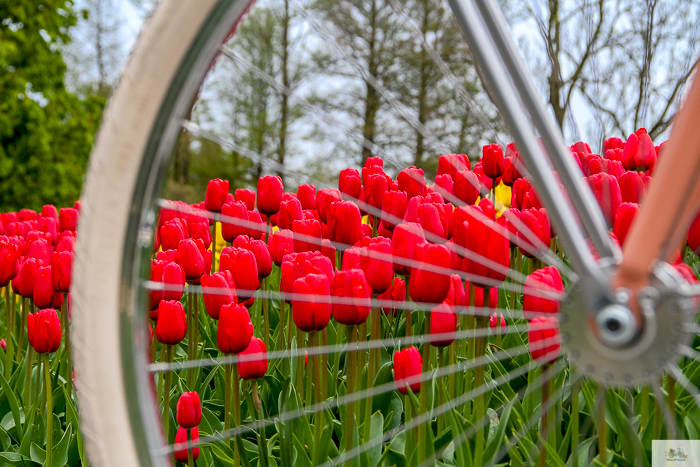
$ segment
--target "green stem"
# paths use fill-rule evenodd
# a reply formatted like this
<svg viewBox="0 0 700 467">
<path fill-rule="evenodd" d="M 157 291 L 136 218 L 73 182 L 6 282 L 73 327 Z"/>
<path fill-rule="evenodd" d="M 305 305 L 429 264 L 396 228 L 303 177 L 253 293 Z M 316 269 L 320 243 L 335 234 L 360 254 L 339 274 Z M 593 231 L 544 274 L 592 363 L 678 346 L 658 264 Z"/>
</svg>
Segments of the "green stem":
<svg viewBox="0 0 700 467">
<path fill-rule="evenodd" d="M 539 460 L 538 467 L 546 467 L 546 450 L 545 443 L 548 443 L 549 431 L 549 412 L 546 408 L 548 404 L 549 394 L 549 381 L 541 385 L 541 435 L 544 440 L 540 447 Z M 544 364 L 541 368 L 540 376 L 543 380 L 546 376 L 549 364 Z"/>
<path fill-rule="evenodd" d="M 356 338 L 357 332 L 356 325 L 352 325 L 347 327 L 349 332 L 348 343 L 348 350 L 346 354 L 346 383 L 347 387 L 346 394 L 348 395 L 354 392 L 355 384 L 355 376 Z M 345 452 L 352 450 L 354 442 L 353 438 L 354 428 L 354 403 L 348 403 L 346 406 L 346 412 L 344 432 L 345 440 Z M 352 459 L 347 459 L 345 463 L 345 467 L 352 467 L 353 463 Z"/>
<path fill-rule="evenodd" d="M 676 409 L 675 406 L 675 398 L 676 400 L 675 391 L 675 387 L 676 381 L 674 377 L 670 375 L 667 375 L 667 401 L 669 409 L 671 416 L 675 418 Z"/>
<path fill-rule="evenodd" d="M 466 316 L 467 324 L 466 328 L 470 332 L 475 329 L 476 324 L 475 311 L 475 287 L 473 283 L 469 283 L 470 291 L 469 315 Z M 473 362 L 476 354 L 476 337 L 473 337 L 467 340 L 466 357 L 467 361 Z M 471 391 L 474 387 L 473 376 L 474 378 L 474 369 L 470 366 L 467 370 L 465 376 L 465 383 L 464 387 L 466 392 Z M 466 419 L 471 419 L 473 405 L 473 401 L 468 401 L 464 407 L 464 415 Z"/>
<path fill-rule="evenodd" d="M 319 369 L 321 380 L 321 397 L 320 401 L 326 401 L 327 397 L 328 383 L 327 379 L 328 375 L 328 353 L 324 352 L 321 358 L 322 365 L 320 371 Z M 322 344 L 325 350 L 328 347 L 327 326 L 322 332 Z"/>
<path fill-rule="evenodd" d="M 445 381 L 445 377 L 442 377 L 437 381 L 438 385 L 438 399 L 437 406 L 442 406 L 444 402 L 444 394 L 442 390 Z M 438 368 L 444 367 L 444 351 L 443 347 L 437 347 L 437 364 Z M 437 432 L 439 436 L 444 428 L 444 415 L 440 414 L 437 418 Z"/>
<path fill-rule="evenodd" d="M 187 440 L 188 446 L 187 450 L 188 454 L 188 467 L 194 467 L 193 452 L 193 448 L 190 444 L 192 440 L 191 433 L 191 429 L 186 429 L 187 435 Z"/>
<path fill-rule="evenodd" d="M 12 338 L 13 322 L 13 314 L 10 299 L 10 284 L 4 290 L 6 310 L 6 350 L 5 375 L 5 379 L 9 381 L 12 374 L 13 364 L 12 356 L 13 354 L 13 342 Z"/>
<path fill-rule="evenodd" d="M 15 360 L 19 362 L 22 354 L 24 338 L 25 328 L 27 324 L 28 306 L 26 302 L 27 299 L 23 297 L 21 303 L 21 313 L 22 313 L 20 326 L 19 331 L 18 345 Z M 12 303 L 14 309 L 14 299 Z M 14 311 L 13 314 L 14 317 Z"/>
<path fill-rule="evenodd" d="M 187 311 L 188 353 L 188 360 L 191 361 L 195 360 L 196 356 L 194 353 L 195 342 L 194 341 L 194 320 L 193 293 L 188 292 L 187 297 L 187 303 L 188 307 Z M 194 368 L 189 368 L 187 371 L 187 386 L 191 390 L 193 386 Z"/>
<path fill-rule="evenodd" d="M 448 392 L 451 400 L 454 400 L 455 396 L 455 373 L 453 370 L 448 377 Z M 455 341 L 448 347 L 448 364 L 450 368 L 454 368 L 456 360 L 455 351 Z"/>
<path fill-rule="evenodd" d="M 362 374 L 366 364 L 366 351 L 357 349 L 355 360 L 356 374 L 355 384 L 358 391 L 362 389 Z M 367 323 L 366 321 L 357 326 L 358 330 L 358 342 L 364 342 L 367 338 Z M 358 426 L 358 437 L 360 436 L 359 431 L 359 425 L 362 418 L 362 402 L 359 398 L 355 402 L 355 410 Z"/>
<path fill-rule="evenodd" d="M 649 395 L 650 389 L 648 385 L 642 386 L 641 395 L 641 428 L 645 430 L 648 426 L 649 418 Z"/>
<path fill-rule="evenodd" d="M 369 352 L 369 360 L 367 376 L 367 390 L 370 391 L 373 386 L 374 375 L 378 368 L 376 364 L 378 358 L 379 348 L 372 348 Z M 380 339 L 380 311 L 379 307 L 372 307 L 371 314 L 370 341 L 375 342 Z M 373 397 L 367 397 L 365 401 L 364 426 L 363 433 L 363 438 L 364 442 L 368 442 L 370 435 L 370 431 Z"/>
<path fill-rule="evenodd" d="M 53 410 L 51 386 L 51 382 L 49 362 L 49 355 L 47 352 L 44 356 L 44 371 L 45 379 L 47 416 L 46 427 L 46 466 L 52 466 L 53 430 Z"/>
<path fill-rule="evenodd" d="M 484 448 L 484 431 L 488 428 L 488 424 L 484 427 L 478 427 L 479 423 L 486 417 L 486 412 L 484 402 L 484 396 L 482 392 L 475 398 L 474 409 L 474 425 L 477 426 L 475 450 L 474 465 L 482 465 L 482 459 Z M 475 340 L 475 360 L 482 360 L 486 351 L 487 337 L 483 331 L 488 325 L 488 316 L 476 316 L 476 331 L 479 336 Z M 481 364 L 474 368 L 474 389 L 481 387 L 484 383 L 485 365 Z M 490 288 L 484 287 L 484 310 L 489 309 Z"/>
<path fill-rule="evenodd" d="M 233 401 L 232 403 L 234 411 L 234 419 L 235 427 L 241 426 L 241 415 L 240 392 L 240 379 L 237 365 L 233 365 L 232 371 L 233 389 Z M 234 467 L 240 466 L 241 453 L 239 452 L 237 439 L 238 435 L 234 439 Z"/>
<path fill-rule="evenodd" d="M 321 442 L 322 434 L 325 427 L 325 422 L 324 409 L 320 408 L 316 410 L 314 418 L 314 442 L 313 461 L 312 465 L 316 466 L 320 464 Z M 319 354 L 314 354 L 311 358 L 313 361 L 313 376 L 315 388 L 315 403 L 318 404 L 323 401 L 322 394 L 322 384 L 321 375 L 322 371 L 319 367 Z M 309 336 L 309 346 L 310 348 L 317 345 L 318 341 L 318 332 L 312 332 Z"/>
<path fill-rule="evenodd" d="M 31 404 L 31 381 L 33 366 L 33 361 L 34 351 L 32 347 L 28 345 L 27 360 L 27 364 L 25 380 L 24 395 L 24 404 L 25 414 L 28 414 L 28 410 Z"/>
<path fill-rule="evenodd" d="M 295 387 L 299 398 L 303 400 L 304 396 L 304 368 L 305 358 L 303 353 L 300 351 L 304 349 L 304 341 L 303 332 L 297 328 L 297 346 L 296 369 L 296 376 Z"/>
<path fill-rule="evenodd" d="M 607 465 L 607 438 L 606 434 L 605 405 L 605 400 L 606 396 L 604 387 L 601 383 L 599 387 L 599 395 L 598 400 L 600 401 L 598 409 L 598 431 L 599 437 L 598 441 L 599 453 L 599 460 L 603 465 Z"/>
<path fill-rule="evenodd" d="M 410 394 L 406 394 L 404 397 L 404 425 L 408 425 L 412 419 L 412 402 L 410 398 Z M 411 451 L 415 447 L 415 443 L 413 439 L 414 431 L 409 429 L 405 431 L 405 451 L 404 453 L 406 458 L 409 458 Z M 410 391 L 410 388 L 407 390 Z"/>
<path fill-rule="evenodd" d="M 164 426 L 164 435 L 166 442 L 169 442 L 169 427 L 170 417 L 169 419 L 170 411 L 170 393 L 172 378 L 172 371 L 167 371 L 165 374 L 165 378 L 163 394 L 163 415 L 162 415 Z M 174 346 L 167 345 L 167 353 L 166 362 L 170 364 L 173 360 Z"/>
<path fill-rule="evenodd" d="M 158 388 L 159 402 L 162 402 L 163 398 L 163 386 L 165 378 L 165 372 L 161 372 L 160 375 L 159 379 Z M 166 354 L 166 346 L 165 344 L 161 344 L 161 348 L 159 361 L 162 362 L 166 361 L 165 360 Z"/>
<path fill-rule="evenodd" d="M 260 444 L 259 449 L 262 455 L 262 458 L 259 464 L 261 467 L 265 467 L 269 466 L 269 462 L 267 452 L 267 442 L 265 430 L 265 426 L 261 426 L 259 433 L 260 440 Z M 259 420 L 264 420 L 265 417 L 262 405 L 259 398 L 257 382 L 255 379 L 252 383 L 252 393 L 253 403 L 255 407 L 259 413 Z"/>
<path fill-rule="evenodd" d="M 405 335 L 407 338 L 412 336 L 412 312 L 411 308 L 407 306 L 405 310 Z M 405 304 L 408 304 L 410 301 L 409 284 L 410 278 L 410 274 L 404 276 L 405 288 Z"/>
<path fill-rule="evenodd" d="M 211 248 L 212 255 L 211 268 L 210 274 L 214 274 L 216 270 L 216 244 L 217 222 L 218 221 L 214 220 L 213 225 L 213 230 Z"/>
<path fill-rule="evenodd" d="M 433 379 L 425 377 L 430 370 L 431 349 L 431 345 L 424 341 L 421 348 L 422 358 L 422 369 L 419 400 L 419 417 L 428 412 L 428 394 L 429 386 Z M 427 433 L 427 429 L 432 429 L 428 423 L 421 423 L 418 428 L 418 464 L 420 465 L 427 459 L 427 448 L 426 441 L 428 438 Z M 430 331 L 431 313 L 426 310 L 424 324 L 424 335 L 429 335 Z"/>
<path fill-rule="evenodd" d="M 227 364 L 225 365 L 224 398 L 224 433 L 226 433 L 226 443 L 230 448 L 230 437 L 228 437 L 228 433 L 231 428 L 231 376 L 232 364 Z"/>
<path fill-rule="evenodd" d="M 261 282 L 262 301 L 262 305 L 264 324 L 264 331 L 263 340 L 265 344 L 266 348 L 270 348 L 269 345 L 270 327 L 269 320 L 268 301 L 268 297 L 266 291 L 268 288 L 268 278 L 264 278 Z"/>
<path fill-rule="evenodd" d="M 285 320 L 286 319 L 285 314 L 287 303 L 285 300 L 280 303 L 279 317 L 278 334 L 277 338 L 276 347 L 277 351 L 281 351 L 284 347 L 283 345 L 286 341 L 285 336 L 285 329 L 286 325 Z"/>
<path fill-rule="evenodd" d="M 69 321 L 67 302 L 65 299 L 61 306 L 62 317 L 64 333 L 64 349 L 66 357 L 66 363 L 67 369 L 66 378 L 67 384 L 69 384 L 68 390 L 69 394 L 72 390 L 72 364 L 71 349 L 70 326 L 70 319 Z"/>
</svg>

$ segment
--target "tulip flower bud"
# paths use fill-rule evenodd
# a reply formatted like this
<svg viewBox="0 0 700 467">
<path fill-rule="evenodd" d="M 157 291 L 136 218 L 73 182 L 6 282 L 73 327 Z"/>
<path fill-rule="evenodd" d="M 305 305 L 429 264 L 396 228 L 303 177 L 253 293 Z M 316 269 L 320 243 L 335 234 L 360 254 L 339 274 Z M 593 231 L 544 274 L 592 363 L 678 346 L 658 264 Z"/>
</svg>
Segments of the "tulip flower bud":
<svg viewBox="0 0 700 467">
<path fill-rule="evenodd" d="M 245 189 L 236 189 L 235 191 L 234 200 L 237 202 L 243 202 L 245 205 L 247 210 L 250 211 L 254 210 L 256 206 L 255 203 L 256 195 L 253 190 Z"/>
<path fill-rule="evenodd" d="M 232 242 L 240 235 L 245 235 L 248 231 L 248 210 L 243 202 L 234 202 L 230 203 L 227 203 L 222 206 L 222 215 L 232 218 L 222 220 L 221 234 L 225 241 Z"/>
<path fill-rule="evenodd" d="M 535 258 L 539 252 L 549 250 L 551 238 L 551 229 L 549 219 L 546 211 L 543 207 L 542 209 L 525 209 L 519 214 L 520 223 L 516 229 L 518 238 L 520 239 L 519 244 L 521 253 L 529 258 Z M 534 238 L 540 242 L 533 242 Z"/>
<path fill-rule="evenodd" d="M 504 317 L 501 313 L 494 312 L 489 319 L 489 324 L 490 328 L 494 334 L 505 334 L 506 330 L 506 322 Z M 499 316 L 500 318 L 500 326 L 499 323 Z"/>
<path fill-rule="evenodd" d="M 8 285 L 12 279 L 16 277 L 18 273 L 20 253 L 14 243 L 4 238 L 0 238 L 0 287 L 4 287 Z"/>
<path fill-rule="evenodd" d="M 293 233 L 291 230 L 279 230 L 271 235 L 269 246 L 271 257 L 274 262 L 277 266 L 281 266 L 283 257 L 286 255 L 294 252 Z"/>
<path fill-rule="evenodd" d="M 438 161 L 438 168 L 437 173 L 438 175 L 445 174 L 449 175 L 453 180 L 457 172 L 464 170 L 471 170 L 471 165 L 469 159 L 465 154 L 446 154 L 441 156 Z"/>
<path fill-rule="evenodd" d="M 6 342 L 4 338 L 1 338 L 0 341 L 0 347 L 5 351 L 7 350 L 7 346 Z"/>
<path fill-rule="evenodd" d="M 415 246 L 415 260 L 421 264 L 412 269 L 409 282 L 409 291 L 412 299 L 416 302 L 434 303 L 437 304 L 442 302 L 447 296 L 450 286 L 450 266 L 451 258 L 448 249 L 443 245 L 433 245 L 428 243 L 424 243 Z M 433 269 L 444 270 L 440 272 L 433 271 Z"/>
<path fill-rule="evenodd" d="M 340 171 L 339 182 L 339 190 L 342 194 L 342 198 L 348 200 L 354 200 L 359 199 L 362 182 L 359 171 L 352 168 L 347 168 Z"/>
<path fill-rule="evenodd" d="M 225 271 L 216 273 L 212 275 L 203 275 L 201 279 L 201 283 L 203 290 L 203 298 L 206 310 L 212 319 L 218 320 L 221 307 L 233 303 L 237 303 L 237 297 L 233 277 L 229 271 Z"/>
<path fill-rule="evenodd" d="M 190 238 L 194 240 L 197 239 L 201 240 L 203 243 L 206 250 L 211 246 L 212 240 L 208 221 L 205 219 L 194 218 L 194 220 L 190 222 L 188 227 Z"/>
<path fill-rule="evenodd" d="M 55 249 L 56 252 L 68 251 L 73 252 L 75 247 L 76 238 L 73 236 L 65 236 L 59 239 L 57 243 Z"/>
<path fill-rule="evenodd" d="M 190 429 L 196 427 L 200 423 L 202 415 L 201 403 L 199 395 L 197 392 L 184 392 L 180 397 L 177 403 L 176 418 L 178 424 L 183 428 Z"/>
<path fill-rule="evenodd" d="M 616 213 L 613 225 L 613 232 L 617 237 L 620 243 L 624 245 L 625 240 L 634 220 L 640 209 L 639 205 L 636 203 L 630 203 L 622 202 L 620 205 Z"/>
<path fill-rule="evenodd" d="M 411 262 L 414 258 L 414 252 L 416 245 L 425 242 L 425 238 L 422 227 L 416 223 L 409 223 L 397 225 L 393 232 L 392 241 L 394 259 L 393 266 L 395 273 L 402 275 L 408 275 L 411 271 L 411 265 L 407 264 L 407 260 Z"/>
<path fill-rule="evenodd" d="M 367 183 L 364 188 L 365 190 L 365 202 L 376 209 L 382 209 L 384 194 L 390 189 L 390 182 L 385 174 L 371 174 L 368 178 Z"/>
<path fill-rule="evenodd" d="M 370 157 L 366 159 L 366 160 L 364 165 L 362 169 L 362 181 L 363 185 L 367 185 L 369 175 L 373 174 L 384 173 L 383 168 L 383 160 L 378 157 Z"/>
<path fill-rule="evenodd" d="M 308 184 L 303 184 L 298 186 L 297 192 L 297 196 L 304 210 L 312 209 L 316 210 L 316 189 L 314 185 Z"/>
<path fill-rule="evenodd" d="M 407 394 L 409 386 L 413 393 L 418 393 L 420 389 L 422 366 L 422 357 L 415 345 L 401 351 L 394 353 L 393 360 L 394 379 L 398 391 L 403 394 Z"/>
<path fill-rule="evenodd" d="M 177 218 L 167 221 L 159 230 L 159 239 L 164 250 L 175 250 L 181 241 L 187 239 L 189 236 L 189 231 L 186 223 L 181 218 Z"/>
<path fill-rule="evenodd" d="M 526 278 L 524 289 L 523 311 L 526 319 L 531 319 L 536 316 L 543 314 L 555 314 L 559 312 L 560 299 L 558 297 L 564 294 L 564 288 L 560 273 L 556 267 L 549 266 L 544 268 L 536 270 Z M 546 298 L 547 293 L 553 298 Z"/>
<path fill-rule="evenodd" d="M 476 286 L 474 288 L 474 306 L 479 307 L 485 307 L 485 288 Z M 497 308 L 498 292 L 498 288 L 494 287 L 489 287 L 489 309 Z M 470 298 L 467 292 L 467 301 Z"/>
<path fill-rule="evenodd" d="M 336 266 L 336 249 L 329 240 L 324 238 L 322 242 L 321 252 L 323 256 L 327 257 L 331 263 L 333 270 Z"/>
<path fill-rule="evenodd" d="M 511 207 L 513 208 L 522 209 L 525 196 L 532 188 L 530 182 L 525 178 L 520 178 L 514 182 L 512 188 Z"/>
<path fill-rule="evenodd" d="M 426 183 L 423 169 L 417 169 L 414 165 L 403 170 L 398 174 L 397 179 L 400 191 L 406 191 L 408 199 L 409 199 L 415 196 L 425 196 L 426 192 Z"/>
<path fill-rule="evenodd" d="M 289 198 L 281 202 L 277 222 L 279 229 L 290 229 L 294 220 L 299 220 L 304 219 L 301 202 L 296 198 Z"/>
<path fill-rule="evenodd" d="M 560 355 L 560 350 L 561 342 L 557 318 L 550 316 L 541 316 L 530 320 L 528 332 L 531 357 L 539 363 L 547 363 L 555 361 Z"/>
<path fill-rule="evenodd" d="M 52 254 L 51 267 L 51 281 L 53 289 L 58 292 L 68 293 L 71 282 L 71 273 L 74 256 L 72 252 L 65 251 L 63 252 L 55 252 Z"/>
<path fill-rule="evenodd" d="M 459 230 L 455 222 L 455 241 L 462 247 L 497 264 L 493 266 L 485 266 L 482 259 L 477 260 L 476 256 L 466 255 L 463 262 L 464 271 L 473 275 L 473 282 L 478 285 L 488 287 L 494 285 L 493 281 L 504 281 L 510 266 L 510 246 L 507 234 L 497 223 L 484 218 L 483 212 L 480 207 L 468 207 L 459 208 L 464 214 L 460 214 L 460 218 L 464 225 Z M 464 223 L 465 214 L 470 220 Z M 479 280 L 486 277 L 491 280 Z"/>
<path fill-rule="evenodd" d="M 232 303 L 232 304 L 223 305 L 220 310 L 219 319 L 217 326 L 217 345 L 220 351 L 226 354 L 237 354 L 244 351 L 250 343 L 254 330 L 248 311 L 244 306 Z"/>
<path fill-rule="evenodd" d="M 292 230 L 294 239 L 293 242 L 293 247 L 295 252 L 315 251 L 320 251 L 322 242 L 321 235 L 321 225 L 319 221 L 312 219 L 303 219 L 293 221 L 291 230 Z"/>
<path fill-rule="evenodd" d="M 629 171 L 622 174 L 619 179 L 621 195 L 621 201 L 624 202 L 640 203 L 646 194 L 646 185 L 644 181 L 644 174 L 636 171 Z"/>
<path fill-rule="evenodd" d="M 34 258 L 42 261 L 42 263 L 46 265 L 50 264 L 52 247 L 50 240 L 40 236 L 38 237 L 32 237 L 27 240 L 25 251 L 25 259 Z"/>
<path fill-rule="evenodd" d="M 0 214 L 0 223 L 4 226 L 2 227 L 7 227 L 7 225 L 11 223 L 15 223 L 19 221 L 19 217 L 17 212 L 6 212 L 8 213 L 4 213 Z"/>
<path fill-rule="evenodd" d="M 608 226 L 612 226 L 616 212 L 621 202 L 621 192 L 619 184 L 616 178 L 610 175 L 604 173 L 600 173 L 588 177 L 587 180 L 600 206 L 607 222 Z"/>
<path fill-rule="evenodd" d="M 360 250 L 359 266 L 364 272 L 373 294 L 380 294 L 385 292 L 390 287 L 394 274 L 393 268 L 392 247 L 391 241 L 382 237 L 373 238 L 365 237 L 357 243 L 363 246 Z"/>
<path fill-rule="evenodd" d="M 456 315 L 454 304 L 448 300 L 444 301 L 432 309 L 430 317 L 430 332 L 431 338 L 439 337 L 439 340 L 431 340 L 430 344 L 436 347 L 445 347 L 450 345 L 455 340 L 455 336 L 457 323 L 457 313 Z"/>
<path fill-rule="evenodd" d="M 687 244 L 696 255 L 700 255 L 700 212 L 695 218 L 691 224 L 688 231 L 687 236 Z"/>
<path fill-rule="evenodd" d="M 37 270 L 32 298 L 36 306 L 40 309 L 53 308 L 55 301 L 59 301 L 57 297 L 53 297 L 57 292 L 53 289 L 51 281 L 51 266 L 44 266 L 46 267 L 41 267 Z"/>
<path fill-rule="evenodd" d="M 279 211 L 283 193 L 283 186 L 281 178 L 278 176 L 266 176 L 258 179 L 257 190 L 257 205 L 258 209 L 262 214 L 269 215 L 275 214 Z"/>
<path fill-rule="evenodd" d="M 476 203 L 476 201 L 480 195 L 481 183 L 476 173 L 466 169 L 456 172 L 454 179 L 454 185 L 451 193 L 458 199 L 462 201 L 466 204 L 472 205 Z"/>
<path fill-rule="evenodd" d="M 185 445 L 187 442 L 187 428 L 179 427 L 175 437 L 175 446 L 180 444 Z M 188 449 L 176 449 L 174 452 L 174 456 L 175 460 L 186 465 L 188 462 Z M 190 442 L 195 443 L 199 443 L 199 434 L 198 427 L 193 427 L 190 432 Z M 197 460 L 200 453 L 200 447 L 191 447 L 193 460 Z"/>
<path fill-rule="evenodd" d="M 198 280 L 205 272 L 205 257 L 206 251 L 204 247 L 204 243 L 200 240 L 185 239 L 180 242 L 177 248 L 176 262 L 181 266 L 185 273 L 185 276 L 188 281 Z"/>
<path fill-rule="evenodd" d="M 36 211 L 29 209 L 21 209 L 19 212 L 19 221 L 23 222 L 24 221 L 36 221 L 37 219 L 37 215 Z M 76 229 L 72 229 L 70 230 L 74 230 Z"/>
<path fill-rule="evenodd" d="M 612 138 L 605 139 L 603 143 L 603 151 L 604 153 L 612 149 L 624 149 L 625 143 L 621 138 L 617 137 L 610 137 Z"/>
<path fill-rule="evenodd" d="M 359 209 L 355 203 L 351 201 L 345 201 L 332 205 L 329 210 L 328 219 L 329 238 L 333 241 L 347 245 L 353 245 L 363 236 L 361 214 Z"/>
<path fill-rule="evenodd" d="M 382 304 L 382 311 L 386 314 L 391 314 L 402 308 L 402 305 L 405 301 L 405 281 L 397 276 L 393 278 L 391 287 L 379 296 L 378 299 L 382 302 L 390 301 L 394 304 Z"/>
<path fill-rule="evenodd" d="M 332 189 L 328 188 L 324 188 L 319 190 L 316 197 L 316 209 L 318 212 L 322 222 L 328 224 L 328 212 L 332 203 L 341 201 L 341 194 L 339 190 Z"/>
<path fill-rule="evenodd" d="M 400 220 L 404 218 L 406 212 L 408 200 L 406 192 L 402 191 L 388 191 L 383 194 L 381 221 L 385 229 L 392 231 Z"/>
<path fill-rule="evenodd" d="M 168 301 L 162 300 L 159 305 L 156 326 L 156 336 L 161 343 L 169 345 L 175 345 L 181 342 L 185 337 L 187 330 L 187 318 L 182 304 L 178 301 Z"/>
<path fill-rule="evenodd" d="M 246 306 L 252 306 L 255 292 L 260 286 L 257 262 L 253 253 L 243 248 L 226 247 L 222 252 L 220 259 L 220 271 L 230 271 L 233 278 L 239 301 L 244 302 Z"/>
<path fill-rule="evenodd" d="M 59 231 L 66 231 L 64 230 L 76 231 L 79 218 L 78 210 L 74 208 L 61 208 L 59 215 Z"/>
<path fill-rule="evenodd" d="M 497 144 L 492 144 L 486 145 L 482 148 L 483 157 L 482 162 L 483 172 L 488 178 L 495 179 L 503 175 L 505 168 L 505 161 L 502 147 Z"/>
<path fill-rule="evenodd" d="M 28 340 L 30 344 L 37 353 L 53 353 L 59 349 L 61 341 L 61 323 L 55 309 L 43 309 L 38 312 L 28 314 Z"/>
<path fill-rule="evenodd" d="M 335 297 L 343 297 L 342 304 L 335 300 L 332 306 L 332 313 L 335 320 L 342 324 L 349 325 L 354 325 L 364 323 L 369 315 L 371 307 L 371 290 L 367 282 L 364 272 L 360 269 L 353 269 L 351 270 L 338 272 L 335 276 L 331 288 L 331 294 Z"/>
<path fill-rule="evenodd" d="M 654 145 L 650 137 L 644 128 L 639 128 L 637 132 L 630 135 L 624 147 L 621 160 L 623 165 L 626 170 L 638 170 L 645 171 L 653 168 L 656 162 L 657 157 Z"/>
<path fill-rule="evenodd" d="M 432 188 L 436 192 L 440 194 L 444 197 L 448 197 L 453 194 L 454 184 L 453 177 L 448 174 L 440 174 L 435 177 L 435 183 Z"/>
<path fill-rule="evenodd" d="M 295 298 L 292 301 L 292 310 L 294 323 L 300 329 L 305 332 L 312 332 L 324 330 L 329 322 L 331 315 L 331 307 L 330 284 L 328 277 L 322 274 L 309 274 L 301 278 L 295 280 L 293 284 L 293 293 Z"/>
<path fill-rule="evenodd" d="M 219 179 L 209 180 L 204 201 L 206 210 L 216 212 L 221 212 L 222 205 L 226 202 L 229 189 L 229 181 Z"/>
<path fill-rule="evenodd" d="M 27 298 L 33 298 L 35 281 L 38 269 L 43 265 L 42 261 L 35 258 L 27 258 L 19 266 L 17 275 L 12 281 L 13 287 L 20 296 Z"/>
<path fill-rule="evenodd" d="M 266 244 L 261 240 L 256 240 L 246 236 L 239 236 L 234 242 L 232 246 L 235 248 L 243 248 L 252 252 L 256 260 L 258 271 L 258 275 L 261 279 L 269 276 L 272 271 L 272 261 L 270 252 Z"/>
<path fill-rule="evenodd" d="M 267 371 L 268 367 L 267 350 L 263 340 L 256 337 L 252 337 L 248 346 L 244 351 L 238 354 L 239 358 L 244 357 L 246 361 L 238 361 L 237 364 L 239 374 L 242 379 L 250 381 L 264 377 Z M 260 358 L 248 360 L 251 356 Z"/>
</svg>

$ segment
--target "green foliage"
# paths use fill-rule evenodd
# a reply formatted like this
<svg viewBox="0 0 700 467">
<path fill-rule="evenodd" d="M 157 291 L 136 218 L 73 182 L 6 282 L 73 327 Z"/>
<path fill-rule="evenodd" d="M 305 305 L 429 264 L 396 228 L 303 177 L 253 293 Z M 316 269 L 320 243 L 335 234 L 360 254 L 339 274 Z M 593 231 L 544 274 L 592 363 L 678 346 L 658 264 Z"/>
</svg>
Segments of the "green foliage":
<svg viewBox="0 0 700 467">
<path fill-rule="evenodd" d="M 43 204 L 70 205 L 79 197 L 88 157 L 100 119 L 105 99 L 97 98 L 80 99 L 66 91 L 64 83 L 65 66 L 61 53 L 61 46 L 69 40 L 68 31 L 76 22 L 71 3 L 65 0 L 46 2 L 38 0 L 0 0 L 0 117 L 0 211 L 28 208 L 40 209 Z"/>
</svg>

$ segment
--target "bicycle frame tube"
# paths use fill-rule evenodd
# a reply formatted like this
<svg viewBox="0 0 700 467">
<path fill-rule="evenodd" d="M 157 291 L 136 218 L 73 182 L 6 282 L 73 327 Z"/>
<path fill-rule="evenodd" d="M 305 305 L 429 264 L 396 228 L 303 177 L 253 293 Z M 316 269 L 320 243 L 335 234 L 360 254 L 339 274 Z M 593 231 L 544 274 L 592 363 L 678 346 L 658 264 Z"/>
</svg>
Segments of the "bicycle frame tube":
<svg viewBox="0 0 700 467">
<path fill-rule="evenodd" d="M 581 179 L 581 172 L 575 167 L 559 132 L 536 97 L 534 87 L 528 78 L 529 72 L 525 69 L 496 6 L 489 0 L 450 0 L 450 4 L 471 50 L 487 81 L 487 85 L 513 136 L 536 188 L 545 205 L 583 287 L 589 310 L 595 312 L 606 304 L 614 301 L 608 278 L 596 261 L 588 245 L 581 223 L 585 224 L 601 257 L 615 257 L 615 251 L 612 247 L 602 215 L 589 188 Z M 569 201 L 560 190 L 558 183 L 551 171 L 549 161 L 539 144 L 524 108 L 527 108 L 557 168 L 562 173 L 562 181 L 567 189 L 569 197 L 577 208 L 580 219 L 574 213 Z M 515 79 L 515 84 L 509 79 L 509 75 Z M 485 22 L 482 13 L 490 20 Z"/>
</svg>

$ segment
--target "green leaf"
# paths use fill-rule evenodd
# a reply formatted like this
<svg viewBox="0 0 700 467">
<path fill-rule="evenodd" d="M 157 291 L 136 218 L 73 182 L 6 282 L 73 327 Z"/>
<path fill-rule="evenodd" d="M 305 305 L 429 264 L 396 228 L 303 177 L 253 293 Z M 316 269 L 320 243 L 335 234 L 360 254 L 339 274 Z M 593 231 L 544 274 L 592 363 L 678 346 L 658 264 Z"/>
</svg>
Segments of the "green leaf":
<svg viewBox="0 0 700 467">
<path fill-rule="evenodd" d="M 27 461 L 31 461 L 31 459 L 18 453 L 12 452 L 0 452 L 0 460 L 4 463 L 8 463 L 12 465 L 23 465 Z"/>
<path fill-rule="evenodd" d="M 495 434 L 491 442 L 487 446 L 484 452 L 483 459 L 485 464 L 488 464 L 499 451 L 505 436 L 505 430 L 509 420 L 512 409 L 515 403 L 516 399 L 512 399 L 505 407 L 500 417 L 498 426 Z"/>
<path fill-rule="evenodd" d="M 34 430 L 34 425 L 29 425 L 27 430 L 21 442 L 19 451 L 23 456 L 28 457 L 30 456 L 30 446 L 32 442 L 32 437 Z"/>
<path fill-rule="evenodd" d="M 469 452 L 468 441 L 464 441 L 456 445 L 454 449 L 455 455 L 457 459 L 457 466 L 473 467 L 471 453 Z M 456 410 L 453 409 L 446 413 L 447 419 L 451 428 L 453 440 L 451 444 L 455 445 L 461 434 L 466 430 L 461 420 L 457 416 Z"/>
<path fill-rule="evenodd" d="M 0 371 L 0 383 L 2 386 L 3 392 L 7 399 L 10 405 L 11 410 L 17 432 L 18 439 L 23 439 L 22 424 L 20 414 L 20 410 L 18 402 L 13 390 L 13 389 L 9 384 Z"/>
<path fill-rule="evenodd" d="M 383 436 L 383 417 L 380 411 L 371 415 L 370 434 L 370 440 L 374 440 Z M 367 455 L 370 467 L 374 467 L 378 465 L 379 459 L 381 456 L 383 442 L 378 442 L 377 445 L 368 450 Z"/>
<path fill-rule="evenodd" d="M 31 443 L 30 452 L 30 456 L 32 461 L 36 462 L 42 465 L 46 462 L 46 454 L 45 450 L 41 448 L 35 443 Z"/>
<path fill-rule="evenodd" d="M 295 461 L 294 466 L 308 467 L 312 467 L 311 462 L 306 451 L 306 450 L 296 436 L 293 436 L 294 446 L 297 455 Z"/>
<path fill-rule="evenodd" d="M 52 449 L 53 467 L 61 467 L 67 463 L 68 459 L 68 449 L 70 444 L 70 440 L 72 435 L 72 426 L 73 425 L 69 424 L 60 441 Z"/>
</svg>

